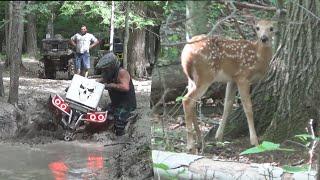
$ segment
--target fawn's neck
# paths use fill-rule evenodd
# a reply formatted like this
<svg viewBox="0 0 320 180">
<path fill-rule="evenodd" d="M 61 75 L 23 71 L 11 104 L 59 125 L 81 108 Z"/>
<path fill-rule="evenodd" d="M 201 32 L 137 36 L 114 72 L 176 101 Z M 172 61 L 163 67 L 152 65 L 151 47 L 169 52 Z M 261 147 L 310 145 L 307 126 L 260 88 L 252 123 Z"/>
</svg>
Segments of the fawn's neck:
<svg viewBox="0 0 320 180">
<path fill-rule="evenodd" d="M 264 72 L 266 71 L 270 61 L 271 61 L 272 55 L 272 46 L 271 44 L 267 44 L 260 42 L 256 42 L 257 58 L 257 64 L 256 64 L 258 69 L 264 71 Z"/>
</svg>

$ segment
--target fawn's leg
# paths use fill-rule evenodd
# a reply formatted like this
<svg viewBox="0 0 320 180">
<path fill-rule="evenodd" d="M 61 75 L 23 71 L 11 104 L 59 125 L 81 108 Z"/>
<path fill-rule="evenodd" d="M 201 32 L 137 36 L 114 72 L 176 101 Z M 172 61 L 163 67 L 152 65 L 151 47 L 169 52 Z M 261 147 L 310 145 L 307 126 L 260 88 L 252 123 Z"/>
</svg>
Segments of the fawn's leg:
<svg viewBox="0 0 320 180">
<path fill-rule="evenodd" d="M 191 153 L 195 153 L 195 142 L 194 138 L 195 134 L 194 135 L 194 130 L 196 131 L 197 139 L 197 140 L 202 139 L 197 136 L 201 137 L 201 133 L 198 124 L 196 116 L 196 112 L 195 108 L 197 100 L 205 93 L 210 84 L 204 84 L 198 83 L 197 85 L 189 86 L 188 93 L 184 96 L 183 103 L 182 101 L 185 115 L 185 119 L 187 131 L 187 148 Z M 193 131 L 192 124 L 194 125 L 194 129 Z"/>
<path fill-rule="evenodd" d="M 237 89 L 237 87 L 235 83 L 233 82 L 228 82 L 227 85 L 226 90 L 224 103 L 224 107 L 222 119 L 220 122 L 218 129 L 216 133 L 215 138 L 216 139 L 219 141 L 221 141 L 223 140 L 223 136 L 225 127 L 227 120 L 228 117 L 230 113 L 231 112 L 235 97 Z"/>
<path fill-rule="evenodd" d="M 252 105 L 250 93 L 250 84 L 248 80 L 244 79 L 241 79 L 236 82 L 238 87 L 241 98 L 241 101 L 243 105 L 244 111 L 246 115 L 247 121 L 249 128 L 250 137 L 250 141 L 252 145 L 258 145 L 258 140 L 255 129 L 254 124 L 252 108 Z"/>
</svg>

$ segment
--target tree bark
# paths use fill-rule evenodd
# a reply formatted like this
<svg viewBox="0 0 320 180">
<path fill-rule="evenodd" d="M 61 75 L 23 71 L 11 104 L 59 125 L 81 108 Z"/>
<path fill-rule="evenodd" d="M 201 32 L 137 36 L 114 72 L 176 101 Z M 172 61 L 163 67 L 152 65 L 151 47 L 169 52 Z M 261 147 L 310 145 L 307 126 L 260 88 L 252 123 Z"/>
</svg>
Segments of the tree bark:
<svg viewBox="0 0 320 180">
<path fill-rule="evenodd" d="M 148 77 L 151 72 L 151 67 L 152 62 L 155 62 L 156 57 L 151 54 L 155 54 L 159 52 L 159 28 L 161 26 L 156 26 L 152 27 L 149 26 L 141 28 L 132 27 L 130 33 L 130 37 L 128 43 L 128 70 L 133 77 L 143 78 Z M 150 13 L 145 6 L 143 2 L 138 2 L 131 5 L 132 9 L 137 10 L 146 17 L 150 17 L 155 18 L 153 13 L 153 15 L 148 13 Z"/>
<path fill-rule="evenodd" d="M 208 7 L 208 1 L 186 1 L 186 18 L 188 19 L 186 22 L 186 39 L 188 40 L 192 38 L 192 37 L 196 35 L 203 34 L 207 33 L 209 31 L 208 20 L 208 14 L 209 16 Z"/>
<path fill-rule="evenodd" d="M 6 8 L 7 10 L 6 14 L 5 12 L 6 18 L 6 19 L 8 22 L 5 27 L 6 44 L 6 57 L 5 66 L 8 67 L 10 63 L 9 61 L 10 49 L 11 32 L 12 22 L 12 1 L 9 1 L 7 4 L 8 8 Z"/>
<path fill-rule="evenodd" d="M 112 1 L 111 15 L 110 24 L 110 42 L 109 40 L 110 47 L 109 51 L 112 52 L 113 50 L 114 33 L 114 15 L 115 7 L 115 3 L 116 2 Z"/>
<path fill-rule="evenodd" d="M 131 35 L 130 34 L 129 44 L 131 44 L 127 47 L 131 47 L 129 51 L 127 52 L 130 52 L 130 57 L 128 60 L 128 69 L 131 75 L 133 75 L 135 77 L 144 77 L 146 74 L 146 67 L 148 63 L 148 62 L 145 55 L 145 30 L 141 29 L 134 29 Z"/>
<path fill-rule="evenodd" d="M 125 29 L 124 44 L 124 48 L 123 55 L 124 53 L 123 62 L 123 67 L 126 69 L 128 69 L 128 48 L 129 32 L 129 20 L 130 4 L 132 4 L 128 1 L 126 1 L 125 4 L 126 4 L 125 19 Z"/>
<path fill-rule="evenodd" d="M 37 50 L 37 38 L 36 33 L 37 35 L 36 28 L 36 17 L 34 13 L 32 12 L 28 14 L 27 13 L 26 19 L 27 17 L 27 22 L 26 29 L 27 27 L 26 35 L 27 53 L 29 57 L 34 58 L 35 58 Z M 31 5 L 35 2 L 33 1 L 29 1 L 28 4 Z"/>
<path fill-rule="evenodd" d="M 320 68 L 319 70 L 320 56 L 319 50 L 320 44 L 320 32 L 319 30 L 320 22 L 315 15 L 319 15 L 320 11 L 319 4 L 314 0 L 306 0 L 288 3 L 288 18 L 286 26 L 281 33 L 280 48 L 276 53 L 274 60 L 272 61 L 266 78 L 255 87 L 252 94 L 254 115 L 256 129 L 262 140 L 269 140 L 279 142 L 296 134 L 303 132 L 309 119 L 319 119 L 320 91 Z M 242 108 L 232 112 L 229 118 L 230 123 L 227 127 L 227 133 L 233 137 L 248 133 L 246 119 Z M 213 133 L 209 133 L 210 140 L 213 138 Z"/>
<path fill-rule="evenodd" d="M 9 55 L 10 63 L 10 89 L 8 102 L 11 104 L 15 105 L 17 108 L 18 99 L 19 77 L 20 72 L 21 56 L 22 51 L 23 31 L 24 28 L 23 23 L 23 7 L 25 2 L 23 1 L 13 1 L 12 4 L 12 11 L 13 13 L 11 34 L 10 45 L 10 47 L 16 47 L 14 48 L 10 48 L 10 57 Z"/>
<path fill-rule="evenodd" d="M 54 18 L 54 14 L 52 9 L 51 12 L 51 17 L 48 21 L 47 26 L 47 34 L 49 34 L 50 38 L 54 38 L 54 24 L 53 26 Z"/>
<path fill-rule="evenodd" d="M 4 90 L 3 77 L 2 73 L 3 74 L 4 67 L 4 63 L 0 62 L 0 97 L 4 97 L 5 95 Z"/>
</svg>

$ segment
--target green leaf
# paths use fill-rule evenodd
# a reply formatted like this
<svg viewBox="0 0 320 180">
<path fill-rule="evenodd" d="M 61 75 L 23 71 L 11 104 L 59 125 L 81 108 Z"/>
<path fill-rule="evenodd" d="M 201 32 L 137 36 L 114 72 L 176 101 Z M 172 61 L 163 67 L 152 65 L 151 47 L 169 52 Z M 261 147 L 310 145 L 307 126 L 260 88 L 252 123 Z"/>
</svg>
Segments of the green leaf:
<svg viewBox="0 0 320 180">
<path fill-rule="evenodd" d="M 291 173 L 300 172 L 304 172 L 308 171 L 308 165 L 304 165 L 300 167 L 292 166 L 285 165 L 281 168 L 285 171 L 283 172 Z"/>
<path fill-rule="evenodd" d="M 271 143 L 273 142 L 263 141 L 262 144 L 261 144 L 256 147 L 251 148 L 244 151 L 240 153 L 240 155 L 253 154 L 260 153 L 264 152 L 277 150 L 286 151 L 295 151 L 291 149 L 280 148 L 280 145 L 279 144 Z"/>
<path fill-rule="evenodd" d="M 184 100 L 184 96 L 181 96 L 177 97 L 175 101 L 178 102 Z"/>
<path fill-rule="evenodd" d="M 293 137 L 301 138 L 305 139 L 312 138 L 312 136 L 308 134 L 298 134 L 300 135 L 296 135 Z"/>
<path fill-rule="evenodd" d="M 161 169 L 166 171 L 170 169 L 169 166 L 163 163 L 153 163 L 153 167 Z"/>
</svg>

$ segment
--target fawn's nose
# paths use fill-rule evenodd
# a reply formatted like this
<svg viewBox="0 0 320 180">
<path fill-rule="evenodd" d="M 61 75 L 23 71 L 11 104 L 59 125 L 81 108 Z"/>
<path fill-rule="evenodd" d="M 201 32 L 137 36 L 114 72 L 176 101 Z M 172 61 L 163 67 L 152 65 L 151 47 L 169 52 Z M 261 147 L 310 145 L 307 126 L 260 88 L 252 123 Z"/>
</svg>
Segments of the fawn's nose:
<svg viewBox="0 0 320 180">
<path fill-rule="evenodd" d="M 270 39 L 265 35 L 264 34 L 261 38 L 261 41 L 264 43 L 268 41 Z"/>
</svg>

